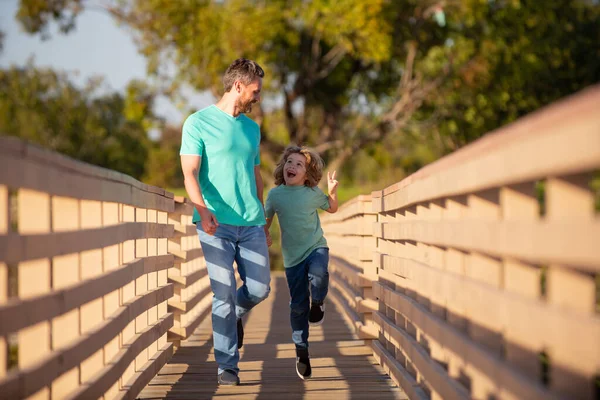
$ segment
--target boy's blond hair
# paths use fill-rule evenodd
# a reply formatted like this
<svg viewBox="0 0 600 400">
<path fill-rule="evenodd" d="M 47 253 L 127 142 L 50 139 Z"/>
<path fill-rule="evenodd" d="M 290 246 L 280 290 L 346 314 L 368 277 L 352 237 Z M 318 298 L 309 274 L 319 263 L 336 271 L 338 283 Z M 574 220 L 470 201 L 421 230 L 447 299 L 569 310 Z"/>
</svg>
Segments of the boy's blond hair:
<svg viewBox="0 0 600 400">
<path fill-rule="evenodd" d="M 283 173 L 284 171 L 284 166 L 288 158 L 292 154 L 302 154 L 306 159 L 306 179 L 304 185 L 311 188 L 317 186 L 321 179 L 323 174 L 324 163 L 320 155 L 313 150 L 303 146 L 290 145 L 284 150 L 283 154 L 274 171 L 275 185 L 285 184 Z"/>
</svg>

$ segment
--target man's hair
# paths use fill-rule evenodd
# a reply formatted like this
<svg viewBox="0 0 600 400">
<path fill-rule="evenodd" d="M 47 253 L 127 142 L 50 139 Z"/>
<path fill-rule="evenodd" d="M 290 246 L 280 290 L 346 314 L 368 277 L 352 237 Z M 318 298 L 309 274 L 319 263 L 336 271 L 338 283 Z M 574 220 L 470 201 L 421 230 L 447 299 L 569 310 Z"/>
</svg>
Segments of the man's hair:
<svg viewBox="0 0 600 400">
<path fill-rule="evenodd" d="M 322 177 L 323 173 L 324 162 L 317 152 L 306 147 L 302 146 L 290 145 L 284 151 L 274 171 L 275 185 L 285 184 L 284 175 L 284 167 L 288 157 L 292 154 L 302 154 L 306 159 L 306 179 L 304 185 L 311 188 L 317 186 Z"/>
<path fill-rule="evenodd" d="M 224 91 L 229 92 L 232 88 L 235 81 L 237 80 L 241 81 L 244 85 L 248 85 L 258 77 L 263 79 L 264 75 L 264 70 L 254 61 L 243 58 L 239 58 L 231 63 L 224 74 L 223 79 Z"/>
</svg>

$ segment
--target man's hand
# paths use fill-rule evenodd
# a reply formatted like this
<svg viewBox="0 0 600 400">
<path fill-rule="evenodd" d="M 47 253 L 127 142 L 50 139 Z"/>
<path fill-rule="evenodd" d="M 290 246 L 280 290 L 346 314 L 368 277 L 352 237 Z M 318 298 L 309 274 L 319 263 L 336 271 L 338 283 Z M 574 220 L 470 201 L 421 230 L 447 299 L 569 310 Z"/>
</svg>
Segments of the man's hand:
<svg viewBox="0 0 600 400">
<path fill-rule="evenodd" d="M 204 232 L 210 235 L 214 235 L 219 224 L 214 214 L 207 209 L 205 208 L 199 211 L 202 227 Z"/>
<path fill-rule="evenodd" d="M 336 179 L 336 171 L 334 171 L 331 174 L 328 170 L 327 176 L 328 192 L 330 195 L 336 193 L 339 182 Z"/>
</svg>

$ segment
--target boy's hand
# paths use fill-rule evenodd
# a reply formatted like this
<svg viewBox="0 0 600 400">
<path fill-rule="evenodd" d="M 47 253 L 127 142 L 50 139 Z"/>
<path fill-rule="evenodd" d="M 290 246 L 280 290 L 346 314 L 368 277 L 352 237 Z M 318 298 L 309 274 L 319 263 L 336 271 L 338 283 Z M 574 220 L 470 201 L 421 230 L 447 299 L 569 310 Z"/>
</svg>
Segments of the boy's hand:
<svg viewBox="0 0 600 400">
<path fill-rule="evenodd" d="M 266 229 L 265 228 L 266 242 L 268 247 L 271 247 L 272 243 L 272 238 L 269 231 Z"/>
<path fill-rule="evenodd" d="M 333 174 L 328 171 L 327 175 L 328 191 L 329 194 L 335 194 L 339 183 L 336 179 L 336 171 L 333 171 Z"/>
</svg>

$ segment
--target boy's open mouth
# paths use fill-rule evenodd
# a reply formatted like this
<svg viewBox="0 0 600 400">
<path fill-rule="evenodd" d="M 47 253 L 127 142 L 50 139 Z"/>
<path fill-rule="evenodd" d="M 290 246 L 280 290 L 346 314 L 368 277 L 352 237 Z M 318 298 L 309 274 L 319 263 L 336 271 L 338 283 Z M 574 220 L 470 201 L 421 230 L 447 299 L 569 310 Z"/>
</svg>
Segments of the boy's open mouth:
<svg viewBox="0 0 600 400">
<path fill-rule="evenodd" d="M 292 171 L 287 171 L 286 173 L 288 178 L 294 178 L 296 175 L 296 173 Z"/>
</svg>

